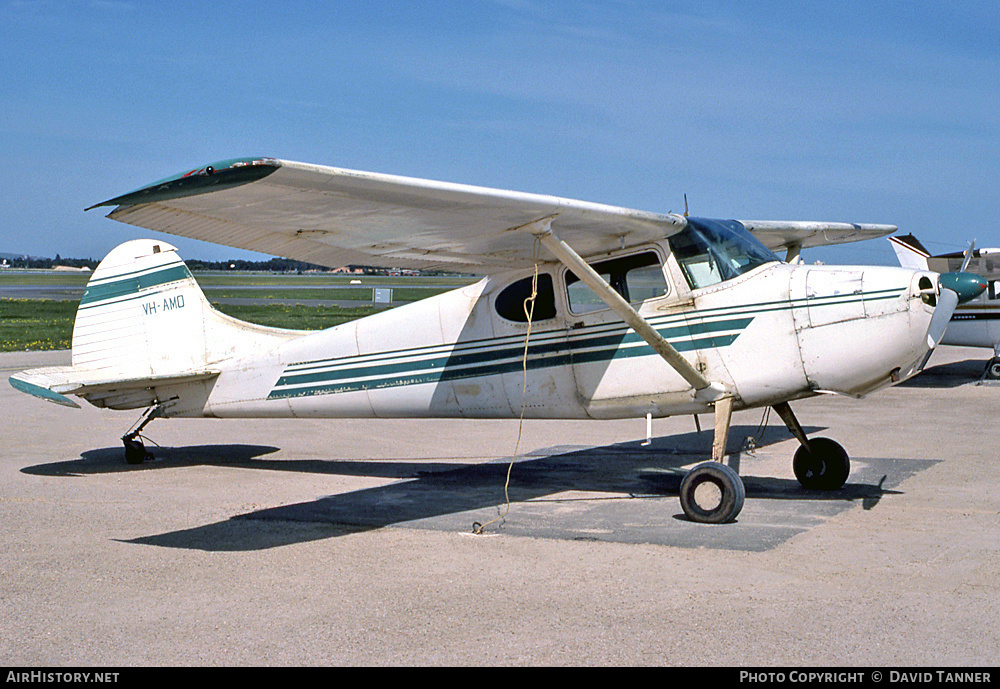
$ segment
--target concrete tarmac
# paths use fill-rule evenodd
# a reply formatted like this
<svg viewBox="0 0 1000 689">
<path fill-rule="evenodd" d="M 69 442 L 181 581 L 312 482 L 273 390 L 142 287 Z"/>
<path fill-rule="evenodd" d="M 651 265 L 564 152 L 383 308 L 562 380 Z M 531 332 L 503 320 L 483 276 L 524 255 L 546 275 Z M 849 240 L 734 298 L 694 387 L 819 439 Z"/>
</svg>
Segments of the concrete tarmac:
<svg viewBox="0 0 1000 689">
<path fill-rule="evenodd" d="M 1000 384 L 976 384 L 990 351 L 941 347 L 919 378 L 861 400 L 825 396 L 792 404 L 808 433 L 838 439 L 853 457 L 848 485 L 831 495 L 803 491 L 792 476 L 791 457 L 797 445 L 775 416 L 758 410 L 736 414 L 729 448 L 746 482 L 748 501 L 736 524 L 713 526 L 684 521 L 676 493 L 684 466 L 708 458 L 712 420 L 699 435 L 690 416 L 653 421 L 653 442 L 645 446 L 645 419 L 611 422 L 526 421 L 519 445 L 517 421 L 359 420 L 156 420 L 144 431 L 156 460 L 137 467 L 125 464 L 119 439 L 140 413 L 62 408 L 0 386 L 0 608 L 0 663 L 9 666 L 547 665 L 957 667 L 995 666 L 1000 650 L 1000 494 L 996 481 L 1000 426 L 995 420 Z M 68 352 L 0 354 L 3 377 L 21 369 L 68 362 Z M 507 468 L 517 446 L 516 460 L 504 500 Z"/>
</svg>

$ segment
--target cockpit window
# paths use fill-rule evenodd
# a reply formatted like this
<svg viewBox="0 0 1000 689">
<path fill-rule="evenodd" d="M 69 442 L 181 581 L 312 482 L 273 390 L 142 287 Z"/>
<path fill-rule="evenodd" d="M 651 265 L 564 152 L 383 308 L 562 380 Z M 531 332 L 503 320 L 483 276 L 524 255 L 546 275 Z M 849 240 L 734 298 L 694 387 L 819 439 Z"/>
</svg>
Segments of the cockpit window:
<svg viewBox="0 0 1000 689">
<path fill-rule="evenodd" d="M 688 218 L 688 228 L 668 238 L 669 244 L 686 278 L 693 289 L 705 287 L 734 278 L 768 262 L 779 261 L 778 257 L 753 236 L 739 222 L 728 220 L 712 220 L 700 218 Z"/>
<path fill-rule="evenodd" d="M 495 309 L 500 316 L 508 320 L 516 322 L 527 322 L 526 301 L 532 296 L 533 276 L 516 281 L 509 285 L 498 294 L 495 301 Z M 554 318 L 556 313 L 554 290 L 551 276 L 546 273 L 539 273 L 537 284 L 537 294 L 531 315 L 532 322 Z"/>
<path fill-rule="evenodd" d="M 665 295 L 668 290 L 659 256 L 652 251 L 609 260 L 593 264 L 592 268 L 628 302 L 636 303 Z M 579 314 L 607 308 L 606 304 L 572 272 L 566 272 L 567 294 L 571 312 Z"/>
</svg>

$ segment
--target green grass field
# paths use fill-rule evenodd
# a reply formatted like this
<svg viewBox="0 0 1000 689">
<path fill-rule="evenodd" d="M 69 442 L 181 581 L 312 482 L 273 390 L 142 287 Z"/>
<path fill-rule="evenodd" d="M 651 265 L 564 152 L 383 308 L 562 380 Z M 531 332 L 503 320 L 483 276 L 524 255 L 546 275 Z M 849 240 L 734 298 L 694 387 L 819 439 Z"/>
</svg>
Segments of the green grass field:
<svg viewBox="0 0 1000 689">
<path fill-rule="evenodd" d="M 326 273 L 294 274 L 195 272 L 194 276 L 215 308 L 232 317 L 261 325 L 300 330 L 321 330 L 374 313 L 379 310 L 371 305 L 373 285 L 393 287 L 393 303 L 416 301 L 473 282 L 473 277 L 391 277 L 347 275 Z M 91 274 L 70 272 L 9 270 L 0 272 L 0 351 L 51 350 L 69 349 L 78 301 L 40 298 L 4 298 L 4 288 L 59 287 L 82 293 Z M 219 303 L 216 299 L 238 299 L 266 301 L 284 299 L 355 301 L 356 305 L 342 307 L 273 304 L 243 305 Z M 360 286 L 350 282 L 361 280 Z"/>
<path fill-rule="evenodd" d="M 77 305 L 75 301 L 59 300 L 0 299 L 0 351 L 57 350 L 70 348 Z M 219 311 L 238 319 L 267 326 L 303 330 L 318 330 L 327 328 L 374 313 L 377 309 L 370 306 L 348 307 L 324 306 L 248 305 L 214 304 Z"/>
<path fill-rule="evenodd" d="M 68 349 L 70 345 L 77 304 L 70 301 L 14 299 L 0 299 L 0 351 L 51 350 Z"/>
<path fill-rule="evenodd" d="M 281 305 L 252 305 L 212 304 L 216 309 L 228 315 L 241 320 L 267 326 L 300 330 L 321 330 L 372 314 L 380 310 L 370 306 L 347 307 L 325 306 Z"/>
<path fill-rule="evenodd" d="M 265 287 L 209 287 L 204 288 L 206 295 L 210 300 L 221 299 L 260 299 L 264 300 L 289 298 L 315 300 L 335 300 L 365 302 L 372 302 L 373 295 L 371 287 L 348 287 L 336 288 L 312 287 L 289 289 L 269 289 Z M 450 287 L 429 286 L 425 287 L 393 287 L 393 302 L 414 301 L 438 294 L 451 289 Z"/>
</svg>

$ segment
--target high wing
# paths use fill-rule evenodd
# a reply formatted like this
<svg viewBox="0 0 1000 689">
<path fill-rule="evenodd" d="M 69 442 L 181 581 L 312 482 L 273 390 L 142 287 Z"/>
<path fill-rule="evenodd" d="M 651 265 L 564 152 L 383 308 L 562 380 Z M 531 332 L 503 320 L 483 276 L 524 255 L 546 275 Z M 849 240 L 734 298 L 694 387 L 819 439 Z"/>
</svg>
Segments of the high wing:
<svg viewBox="0 0 1000 689">
<path fill-rule="evenodd" d="M 790 253 L 789 260 L 797 256 L 801 248 L 806 248 L 854 242 L 878 238 L 891 234 L 899 228 L 893 225 L 820 222 L 756 221 L 740 221 L 755 237 L 773 251 L 784 250 Z"/>
<path fill-rule="evenodd" d="M 91 207 L 117 206 L 107 217 L 148 229 L 331 267 L 352 264 L 478 272 L 531 266 L 539 257 L 534 235 L 521 229 L 550 217 L 561 239 L 586 258 L 668 237 L 688 225 L 684 215 L 660 214 L 564 198 L 306 164 L 261 157 L 226 160 L 176 175 Z M 829 223 L 755 221 L 742 223 L 771 249 L 808 246 L 864 239 L 893 232 L 894 226 Z"/>
<path fill-rule="evenodd" d="M 534 237 L 516 229 L 554 215 L 562 236 L 585 255 L 594 255 L 671 235 L 686 226 L 683 218 L 554 197 L 304 164 L 267 158 L 246 158 L 214 164 L 173 177 L 97 205 L 118 207 L 107 217 L 153 230 L 299 260 L 330 267 L 357 264 L 420 268 L 441 268 L 479 272 L 494 268 L 530 267 L 537 256 Z"/>
</svg>

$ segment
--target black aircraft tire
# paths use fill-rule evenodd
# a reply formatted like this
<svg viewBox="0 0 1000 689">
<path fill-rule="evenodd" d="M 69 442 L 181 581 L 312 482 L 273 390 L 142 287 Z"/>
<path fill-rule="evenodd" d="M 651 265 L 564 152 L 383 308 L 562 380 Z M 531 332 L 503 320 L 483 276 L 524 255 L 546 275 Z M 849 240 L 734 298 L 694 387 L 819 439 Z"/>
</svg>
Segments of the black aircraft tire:
<svg viewBox="0 0 1000 689">
<path fill-rule="evenodd" d="M 992 380 L 996 380 L 1000 379 L 1000 357 L 995 357 L 989 361 L 986 367 L 986 377 Z"/>
<path fill-rule="evenodd" d="M 135 439 L 123 438 L 126 463 L 133 465 L 142 464 L 147 458 L 147 453 L 143 444 L 140 440 Z"/>
<path fill-rule="evenodd" d="M 742 509 L 745 499 L 745 488 L 741 478 L 732 468 L 719 462 L 712 461 L 699 464 L 687 473 L 680 486 L 680 500 L 682 508 L 687 518 L 694 522 L 712 524 L 733 522 Z"/>
<path fill-rule="evenodd" d="M 850 474 L 850 460 L 844 448 L 833 440 L 826 438 L 809 439 L 810 451 L 800 446 L 793 457 L 793 470 L 797 479 L 803 487 L 809 490 L 833 491 L 842 487 Z"/>
</svg>

